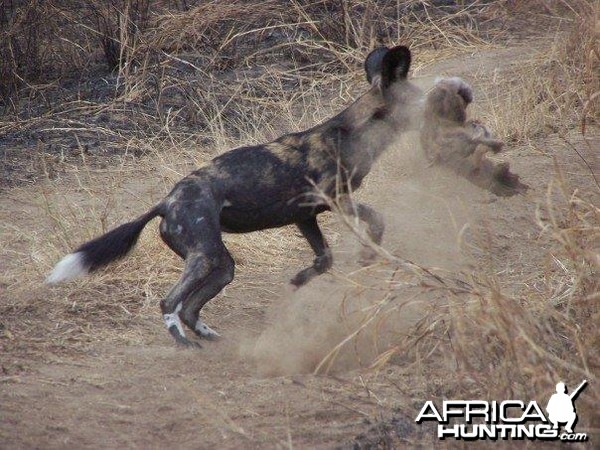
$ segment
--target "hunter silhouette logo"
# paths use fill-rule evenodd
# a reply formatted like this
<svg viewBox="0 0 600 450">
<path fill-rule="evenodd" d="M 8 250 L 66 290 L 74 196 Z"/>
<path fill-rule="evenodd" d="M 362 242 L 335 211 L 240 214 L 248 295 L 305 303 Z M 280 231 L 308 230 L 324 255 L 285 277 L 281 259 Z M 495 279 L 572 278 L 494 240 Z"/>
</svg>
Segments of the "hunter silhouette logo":
<svg viewBox="0 0 600 450">
<path fill-rule="evenodd" d="M 566 392 L 566 386 L 563 382 L 559 382 L 556 386 L 556 393 L 552 395 L 546 408 L 549 420 L 553 423 L 553 429 L 559 429 L 559 423 L 566 423 L 565 432 L 573 434 L 573 427 L 577 420 L 577 414 L 573 402 L 578 395 L 588 382 L 585 379 L 569 396 Z"/>
<path fill-rule="evenodd" d="M 588 383 L 585 379 L 572 393 L 568 394 L 566 385 L 560 381 L 556 386 L 556 392 L 550 398 L 546 407 L 547 416 L 536 401 L 524 402 L 520 400 L 489 401 L 477 400 L 448 400 L 443 402 L 440 409 L 431 401 L 426 401 L 417 417 L 415 422 L 432 421 L 437 422 L 437 434 L 439 439 L 453 438 L 459 440 L 496 439 L 537 440 L 588 441 L 587 433 L 575 433 L 574 428 L 578 417 L 573 403 Z M 565 424 L 564 431 L 560 431 L 560 424 Z"/>
</svg>

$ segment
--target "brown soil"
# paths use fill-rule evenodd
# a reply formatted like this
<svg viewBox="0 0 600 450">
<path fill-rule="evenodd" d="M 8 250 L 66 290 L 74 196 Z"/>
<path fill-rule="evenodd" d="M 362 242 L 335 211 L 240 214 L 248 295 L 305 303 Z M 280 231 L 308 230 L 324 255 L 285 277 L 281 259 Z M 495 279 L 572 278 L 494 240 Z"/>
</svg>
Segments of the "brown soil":
<svg viewBox="0 0 600 450">
<path fill-rule="evenodd" d="M 338 314 L 347 288 L 340 276 L 346 270 L 356 270 L 354 238 L 329 217 L 326 228 L 338 258 L 333 271 L 294 293 L 286 281 L 313 258 L 306 246 L 293 232 L 281 231 L 291 243 L 274 260 L 275 269 L 265 264 L 252 268 L 252 255 L 235 248 L 245 237 L 228 238 L 239 264 L 236 280 L 204 310 L 205 320 L 225 337 L 220 342 L 205 342 L 200 350 L 177 349 L 165 330 L 155 303 L 142 314 L 134 314 L 118 339 L 103 339 L 112 326 L 110 320 L 89 320 L 86 328 L 74 318 L 73 334 L 90 336 L 87 344 L 70 350 L 69 339 L 45 352 L 44 333 L 24 341 L 19 327 L 31 328 L 38 322 L 46 334 L 46 318 L 37 307 L 47 301 L 49 288 L 41 285 L 23 297 L 14 298 L 18 280 L 0 279 L 3 301 L 34 306 L 18 320 L 10 323 L 1 320 L 0 339 L 0 448 L 336 448 L 384 446 L 428 447 L 433 445 L 431 429 L 414 424 L 414 409 L 427 399 L 420 397 L 424 385 L 438 385 L 440 397 L 444 396 L 444 379 L 408 376 L 400 360 L 375 373 L 360 368 L 369 363 L 372 351 L 359 349 L 341 357 L 331 375 L 311 375 L 311 371 L 347 331 Z M 590 173 L 579 157 L 557 137 L 548 135 L 527 146 L 510 146 L 504 156 L 532 189 L 524 196 L 498 199 L 441 168 L 426 167 L 413 136 L 384 156 L 361 193 L 361 198 L 381 210 L 387 218 L 386 248 L 417 263 L 451 270 L 473 266 L 490 274 L 505 272 L 503 289 L 518 291 L 522 283 L 531 283 L 545 275 L 549 262 L 535 222 L 536 206 L 545 201 L 545 187 L 555 174 L 552 156 L 557 158 L 570 183 L 593 192 L 595 186 Z M 436 74 L 463 76 L 478 90 L 488 86 L 486 76 L 529 58 L 532 46 L 498 50 L 488 49 L 469 57 L 444 61 L 417 74 L 426 86 Z M 43 212 L 30 200 L 44 191 L 40 184 L 7 191 L 0 201 L 1 220 L 23 230 L 33 227 Z M 3 235 L 0 273 L 14 273 L 11 257 L 27 250 L 27 240 L 7 242 Z M 593 169 L 600 169 L 599 155 L 573 135 L 569 137 Z M 470 227 L 465 245 L 473 247 L 470 257 L 463 256 L 457 238 L 467 223 Z M 419 316 L 419 308 L 412 308 L 395 325 L 403 331 Z M 120 207 L 124 217 L 140 213 L 146 204 L 133 201 Z M 68 201 L 81 201 L 75 179 L 64 186 Z M 277 230 L 252 239 L 268 241 L 258 246 L 260 252 L 278 239 Z M 137 185 L 136 190 L 148 198 L 159 198 L 161 189 Z M 127 286 L 110 285 L 117 310 Z M 143 248 L 154 231 L 138 245 Z M 75 283 L 67 295 L 76 295 Z M 164 255 L 166 265 L 174 260 Z"/>
</svg>

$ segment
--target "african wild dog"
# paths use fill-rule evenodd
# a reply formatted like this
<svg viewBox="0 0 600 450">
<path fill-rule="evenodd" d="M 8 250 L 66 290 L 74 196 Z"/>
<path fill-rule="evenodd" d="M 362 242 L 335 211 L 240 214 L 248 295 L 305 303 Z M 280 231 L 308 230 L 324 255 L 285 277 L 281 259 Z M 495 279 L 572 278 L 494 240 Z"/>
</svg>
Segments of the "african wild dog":
<svg viewBox="0 0 600 450">
<path fill-rule="evenodd" d="M 427 159 L 432 163 L 439 163 L 449 168 L 472 183 L 499 196 L 510 196 L 525 192 L 529 187 L 519 181 L 519 176 L 510 171 L 509 164 L 505 162 L 496 163 L 485 157 L 488 152 L 498 153 L 505 147 L 503 142 L 493 138 L 487 127 L 477 120 L 467 120 L 467 107 L 473 100 L 472 89 L 465 81 L 457 77 L 437 79 L 434 87 L 428 94 L 425 102 L 421 132 L 421 145 Z"/>
<path fill-rule="evenodd" d="M 316 255 L 313 265 L 299 272 L 290 282 L 298 287 L 332 267 L 332 255 L 317 223 L 317 214 L 330 209 L 330 205 L 315 193 L 320 192 L 352 208 L 346 196 L 350 191 L 358 188 L 380 154 L 401 134 L 417 125 L 412 118 L 422 99 L 421 91 L 407 80 L 412 55 L 405 46 L 379 48 L 370 53 L 365 62 L 367 80 L 371 83 L 371 89 L 338 115 L 306 131 L 283 136 L 268 144 L 238 148 L 221 155 L 178 182 L 166 198 L 144 215 L 84 244 L 59 262 L 46 282 L 53 283 L 74 278 L 105 265 L 127 254 L 132 248 L 145 225 L 156 216 L 161 216 L 160 233 L 165 243 L 186 262 L 181 278 L 160 304 L 167 328 L 178 343 L 188 345 L 193 344 L 185 336 L 181 321 L 201 338 L 215 338 L 220 336 L 199 319 L 200 309 L 232 281 L 234 274 L 234 261 L 222 241 L 221 232 L 240 233 L 295 224 Z M 356 208 L 357 216 L 367 224 L 367 233 L 377 243 L 381 242 L 384 227 L 382 217 L 368 206 L 359 203 Z"/>
</svg>

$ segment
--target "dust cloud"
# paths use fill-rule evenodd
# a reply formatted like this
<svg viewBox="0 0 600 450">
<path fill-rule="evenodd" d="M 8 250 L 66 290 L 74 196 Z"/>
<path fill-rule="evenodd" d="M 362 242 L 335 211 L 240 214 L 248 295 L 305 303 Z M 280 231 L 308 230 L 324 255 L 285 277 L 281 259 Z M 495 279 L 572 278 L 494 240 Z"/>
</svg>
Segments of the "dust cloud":
<svg viewBox="0 0 600 450">
<path fill-rule="evenodd" d="M 417 301 L 408 302 L 398 309 L 400 301 L 391 302 L 381 309 L 379 314 L 373 316 L 376 306 L 386 299 L 387 292 L 365 285 L 366 289 L 359 289 L 329 275 L 315 280 L 308 285 L 283 297 L 282 303 L 269 310 L 270 323 L 257 339 L 245 340 L 240 349 L 243 356 L 253 362 L 259 374 L 263 376 L 291 375 L 301 373 L 338 373 L 372 365 L 376 358 L 406 331 L 418 319 L 420 306 Z"/>
<path fill-rule="evenodd" d="M 390 291 L 388 282 L 392 269 L 388 266 L 376 266 L 348 282 L 342 274 L 359 271 L 356 261 L 360 245 L 355 235 L 347 229 L 333 248 L 335 257 L 333 273 L 319 277 L 297 291 L 282 293 L 282 302 L 269 311 L 269 324 L 259 337 L 245 342 L 241 346 L 241 355 L 253 361 L 259 373 L 266 376 L 285 375 L 318 371 L 341 372 L 371 365 L 377 357 L 413 331 L 414 325 L 423 315 L 427 305 L 438 300 L 412 287 L 393 285 L 393 298 L 375 319 L 364 325 L 376 307 Z M 465 243 L 461 240 L 473 217 L 472 205 L 475 198 L 490 196 L 453 174 L 438 167 L 429 167 L 422 154 L 417 131 L 408 133 L 395 145 L 385 153 L 369 175 L 363 188 L 355 196 L 356 200 L 371 205 L 384 215 L 386 224 L 383 247 L 395 255 L 427 267 L 455 271 L 466 267 L 470 262 L 461 248 Z M 343 342 L 341 350 L 332 357 L 332 351 Z M 340 221 L 335 229 L 344 227 Z"/>
</svg>

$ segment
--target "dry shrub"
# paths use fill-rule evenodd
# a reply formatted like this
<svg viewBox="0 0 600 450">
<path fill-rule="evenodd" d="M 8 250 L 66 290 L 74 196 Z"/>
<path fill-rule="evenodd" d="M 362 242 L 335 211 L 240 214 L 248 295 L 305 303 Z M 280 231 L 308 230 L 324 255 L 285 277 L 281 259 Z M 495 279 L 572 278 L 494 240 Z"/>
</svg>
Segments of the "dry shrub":
<svg viewBox="0 0 600 450">
<path fill-rule="evenodd" d="M 136 36 L 148 26 L 150 7 L 150 0 L 111 0 L 106 2 L 90 2 L 89 6 L 96 23 L 96 28 L 100 35 L 100 41 L 109 70 L 121 68 L 130 60 L 132 50 L 136 47 Z"/>
<path fill-rule="evenodd" d="M 94 63 L 96 50 L 101 46 L 110 69 L 118 68 L 128 61 L 131 51 L 137 44 L 136 37 L 149 23 L 150 0 L 121 0 L 80 2 L 71 0 L 64 1 L 16 0 L 4 2 L 0 14 L 0 74 L 4 82 L 0 85 L 0 100 L 7 101 L 11 99 L 16 103 L 18 88 L 25 86 L 34 91 L 38 89 L 37 84 L 44 84 L 64 76 L 76 77 L 84 67 Z"/>
<path fill-rule="evenodd" d="M 443 397 L 450 398 L 499 400 L 508 399 L 546 399 L 558 381 L 563 381 L 572 389 L 585 379 L 590 383 L 577 403 L 584 429 L 595 428 L 600 418 L 597 408 L 600 392 L 597 381 L 600 368 L 600 337 L 596 325 L 600 316 L 600 210 L 593 201 L 597 194 L 586 195 L 569 187 L 557 166 L 557 178 L 549 185 L 546 204 L 539 208 L 538 221 L 541 232 L 538 242 L 543 242 L 553 263 L 539 282 L 525 281 L 516 295 L 503 288 L 501 278 L 482 271 L 451 272 L 419 266 L 376 247 L 381 259 L 379 264 L 347 276 L 353 286 L 345 295 L 362 303 L 351 318 L 338 319 L 337 329 L 344 326 L 351 328 L 329 346 L 329 352 L 319 351 L 323 358 L 312 370 L 328 373 L 347 367 L 349 355 L 354 357 L 354 367 L 368 365 L 378 371 L 390 364 L 399 364 L 411 378 L 428 380 L 421 395 L 428 399 L 440 397 L 439 382 L 443 384 Z M 353 219 L 345 218 L 346 223 L 366 244 L 371 245 Z M 284 353 L 279 362 L 294 358 Z M 320 345 L 327 340 L 321 330 Z"/>
<path fill-rule="evenodd" d="M 217 127 L 223 136 L 241 140 L 249 123 L 272 123 L 288 113 L 291 104 L 296 104 L 294 114 L 308 114 L 315 91 L 337 100 L 331 104 L 332 109 L 348 103 L 355 94 L 352 87 L 363 77 L 362 64 L 366 53 L 375 46 L 403 43 L 413 46 L 419 54 L 418 65 L 430 64 L 442 52 L 447 56 L 486 45 L 487 39 L 477 27 L 476 17 L 485 9 L 477 2 L 468 2 L 467 6 L 442 9 L 434 6 L 425 9 L 421 2 L 413 1 L 395 5 L 378 2 L 292 2 L 290 6 L 273 0 L 267 2 L 203 2 L 185 12 L 163 11 L 140 37 L 131 53 L 137 68 L 121 75 L 125 88 L 118 101 L 151 106 L 160 120 L 169 120 L 172 131 L 177 126 L 193 126 L 201 133 L 216 135 Z M 300 128 L 280 128 L 279 133 Z"/>
<path fill-rule="evenodd" d="M 436 1 L 427 8 L 419 1 L 410 1 L 392 5 L 372 0 L 339 2 L 325 1 L 312 3 L 296 2 L 286 5 L 274 0 L 264 2 L 245 2 L 237 1 L 225 3 L 214 1 L 203 3 L 184 13 L 163 15 L 157 21 L 156 27 L 145 36 L 151 49 L 163 51 L 170 54 L 194 52 L 202 56 L 202 69 L 223 69 L 273 61 L 273 56 L 289 58 L 302 65 L 307 64 L 315 71 L 325 73 L 356 70 L 356 63 L 362 64 L 364 54 L 377 45 L 401 43 L 421 48 L 472 47 L 483 42 L 475 17 L 481 10 L 480 2 L 474 1 L 463 7 L 435 7 Z"/>
<path fill-rule="evenodd" d="M 515 9 L 508 8 L 512 20 L 532 20 L 530 15 L 519 15 L 525 6 L 533 11 L 555 14 L 560 17 L 564 17 L 567 27 L 552 22 L 549 26 L 557 29 L 556 40 L 541 53 L 533 55 L 528 62 L 510 70 L 509 75 L 496 78 L 483 95 L 484 109 L 490 112 L 487 119 L 496 131 L 510 141 L 519 142 L 545 134 L 557 132 L 563 133 L 580 125 L 597 126 L 600 113 L 600 62 L 598 21 L 600 17 L 600 7 L 598 2 L 583 0 L 569 2 L 551 1 L 507 3 Z M 540 27 L 539 23 L 522 24 L 528 27 Z"/>
<path fill-rule="evenodd" d="M 549 69 L 549 77 L 551 84 L 551 95 L 554 109 L 558 111 L 575 111 L 574 115 L 565 119 L 570 119 L 568 125 L 583 123 L 587 116 L 589 120 L 588 125 L 598 125 L 598 117 L 600 117 L 600 103 L 598 96 L 600 89 L 600 30 L 597 26 L 600 22 L 600 4 L 594 1 L 581 0 L 568 3 L 572 11 L 572 25 L 564 38 L 558 41 L 558 61 L 552 63 Z"/>
<path fill-rule="evenodd" d="M 286 27 L 285 19 L 289 10 L 280 3 L 272 0 L 265 2 L 249 2 L 239 1 L 227 2 L 211 1 L 203 3 L 185 12 L 164 14 L 157 19 L 156 26 L 144 37 L 149 46 L 141 51 L 165 52 L 169 54 L 193 53 L 200 58 L 202 70 L 224 69 L 247 63 L 239 58 L 256 49 L 256 42 L 266 41 L 275 41 L 272 37 L 274 31 Z"/>
<path fill-rule="evenodd" d="M 421 55 L 425 49 L 450 50 L 454 53 L 463 51 L 487 44 L 495 30 L 483 30 L 479 28 L 477 18 L 485 13 L 484 2 L 472 1 L 456 4 L 452 2 L 436 1 L 424 3 L 416 0 L 393 3 L 371 0 L 363 1 L 327 2 L 303 5 L 299 2 L 294 2 L 299 17 L 304 20 L 300 36 L 297 40 L 296 56 L 299 60 L 309 62 L 320 61 L 319 71 L 326 73 L 336 73 L 356 70 L 357 63 L 362 65 L 364 56 L 370 50 L 380 45 L 396 45 L 400 43 L 409 46 Z"/>
<path fill-rule="evenodd" d="M 20 7 L 11 1 L 8 5 L 4 5 L 0 11 L 0 23 L 3 29 L 0 35 L 0 58 L 3 62 L 0 66 L 0 78 L 4 81 L 0 86 L 0 95 L 3 100 L 18 87 L 24 79 L 35 79 L 40 75 L 42 67 L 40 63 L 40 34 L 42 30 L 40 26 L 42 11 L 37 2 L 30 2 Z"/>
<path fill-rule="evenodd" d="M 536 242 L 546 245 L 552 266 L 543 275 L 541 282 L 525 282 L 517 295 L 505 289 L 501 278 L 478 270 L 451 273 L 418 266 L 380 249 L 381 265 L 368 269 L 367 282 L 357 287 L 356 296 L 368 288 L 380 293 L 380 300 L 367 302 L 365 319 L 341 340 L 318 366 L 317 370 L 328 370 L 341 348 L 354 345 L 362 333 L 378 329 L 379 355 L 370 366 L 378 370 L 390 363 L 400 363 L 411 376 L 429 380 L 424 394 L 427 399 L 439 396 L 435 380 L 443 380 L 445 398 L 502 400 L 515 398 L 543 400 L 552 392 L 557 381 L 564 381 L 572 389 L 586 378 L 590 383 L 577 403 L 584 427 L 595 428 L 600 418 L 597 407 L 600 397 L 597 380 L 600 367 L 600 336 L 596 325 L 600 318 L 600 210 L 597 205 L 597 193 L 570 187 L 562 173 L 561 165 L 555 163 L 556 179 L 549 184 L 545 203 L 538 208 L 537 221 L 541 233 Z M 556 70 L 548 71 L 548 64 L 538 59 L 514 71 L 515 78 L 502 81 L 499 90 L 503 96 L 497 107 L 495 128 L 507 127 L 501 132 L 518 140 L 532 137 L 550 123 L 571 128 L 585 119 L 585 109 L 597 111 L 598 76 L 596 51 L 591 42 L 597 38 L 594 15 L 581 19 L 557 48 L 556 56 L 549 63 Z M 380 333 L 397 325 L 398 312 L 409 302 L 419 301 L 415 290 L 429 300 L 419 302 L 422 310 L 417 322 L 394 336 Z M 376 275 L 385 269 L 386 273 L 395 273 L 395 281 L 383 281 Z M 362 232 L 352 220 L 345 222 L 360 236 Z M 581 8 L 592 7 L 592 3 L 583 1 Z M 597 3 L 590 11 L 598 12 Z M 594 122 L 589 114 L 588 126 Z"/>
<path fill-rule="evenodd" d="M 43 83 L 56 78 L 67 72 L 80 67 L 83 44 L 80 39 L 74 39 L 73 34 L 64 31 L 63 27 L 68 22 L 55 6 L 57 2 L 37 0 L 17 0 L 4 2 L 0 11 L 0 94 L 0 102 L 8 104 L 12 100 L 13 104 L 17 104 L 15 93 L 24 85 L 35 85 L 36 82 Z"/>
<path fill-rule="evenodd" d="M 58 82 L 52 71 L 44 70 L 45 80 L 55 82 L 38 85 L 28 80 L 27 89 L 10 98 L 19 114 L 18 120 L 2 120 L 0 131 L 37 140 L 71 140 L 74 134 L 111 154 L 135 139 L 156 138 L 184 141 L 194 134 L 201 143 L 221 145 L 224 140 L 252 138 L 247 129 L 252 123 L 273 124 L 280 132 L 296 130 L 300 127 L 282 128 L 277 123 L 293 106 L 295 115 L 313 115 L 311 108 L 315 92 L 336 100 L 329 103 L 331 110 L 348 103 L 356 94 L 354 88 L 363 77 L 362 65 L 365 54 L 376 45 L 410 44 L 420 53 L 415 68 L 429 64 L 438 58 L 477 48 L 493 38 L 494 29 L 482 30 L 478 24 L 487 7 L 484 1 L 461 2 L 461 6 L 444 6 L 449 2 L 358 2 L 319 1 L 315 2 L 204 2 L 121 0 L 82 2 L 65 2 L 29 0 L 22 5 L 44 5 L 43 19 L 47 22 L 55 17 L 61 33 L 44 33 L 44 38 L 49 40 L 43 55 L 66 75 Z M 118 67 L 117 76 L 105 74 L 100 46 L 110 67 Z M 28 109 L 19 108 L 18 102 L 38 89 L 43 93 L 21 104 Z M 39 147 L 42 152 L 57 153 L 56 145 Z M 119 123 L 105 127 L 107 116 Z M 66 145 L 67 149 L 80 146 L 76 141 Z M 223 139 L 211 140 L 219 131 Z M 60 147 L 61 160 L 66 151 Z"/>
</svg>

